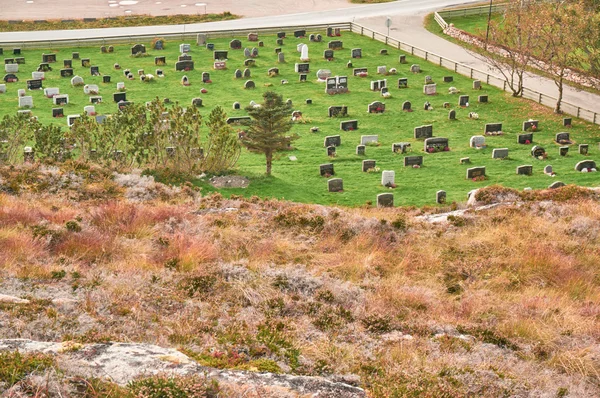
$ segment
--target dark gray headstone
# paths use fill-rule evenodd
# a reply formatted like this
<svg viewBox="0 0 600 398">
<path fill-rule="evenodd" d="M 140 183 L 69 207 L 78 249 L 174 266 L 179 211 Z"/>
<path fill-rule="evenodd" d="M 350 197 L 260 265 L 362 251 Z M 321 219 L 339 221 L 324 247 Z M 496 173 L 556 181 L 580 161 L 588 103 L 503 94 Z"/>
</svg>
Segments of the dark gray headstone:
<svg viewBox="0 0 600 398">
<path fill-rule="evenodd" d="M 363 160 L 362 163 L 362 170 L 363 172 L 367 172 L 370 169 L 374 169 L 376 166 L 376 161 L 374 160 Z"/>
<path fill-rule="evenodd" d="M 330 163 L 326 164 L 321 164 L 320 167 L 320 175 L 323 176 L 328 176 L 335 175 L 333 163 Z"/>
<path fill-rule="evenodd" d="M 446 191 L 442 190 L 440 190 L 436 192 L 436 203 L 441 204 L 445 204 L 446 202 Z"/>
<path fill-rule="evenodd" d="M 467 179 L 471 179 L 479 177 L 486 176 L 486 170 L 485 166 L 481 166 L 479 167 L 475 167 L 467 169 L 467 173 L 466 177 Z"/>
<path fill-rule="evenodd" d="M 393 207 L 394 205 L 394 198 L 392 193 L 382 193 L 377 195 L 377 207 Z"/>
<path fill-rule="evenodd" d="M 516 168 L 516 174 L 519 175 L 526 175 L 531 176 L 533 173 L 533 166 L 531 165 L 521 165 Z"/>
<path fill-rule="evenodd" d="M 334 178 L 328 180 L 328 191 L 331 192 L 342 192 L 343 190 L 343 180 L 340 178 Z"/>
</svg>

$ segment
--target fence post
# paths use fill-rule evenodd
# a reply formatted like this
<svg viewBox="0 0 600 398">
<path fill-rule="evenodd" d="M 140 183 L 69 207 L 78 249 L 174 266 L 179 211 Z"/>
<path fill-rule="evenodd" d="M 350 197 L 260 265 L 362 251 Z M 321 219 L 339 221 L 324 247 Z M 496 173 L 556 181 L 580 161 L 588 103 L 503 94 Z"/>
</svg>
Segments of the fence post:
<svg viewBox="0 0 600 398">
<path fill-rule="evenodd" d="M 457 73 L 458 63 L 455 63 L 454 68 L 454 72 Z"/>
<path fill-rule="evenodd" d="M 580 116 L 580 112 L 581 108 L 579 107 L 577 107 L 577 115 L 578 119 Z"/>
<path fill-rule="evenodd" d="M 414 48 L 415 47 L 411 46 L 411 55 L 414 55 Z"/>
<path fill-rule="evenodd" d="M 490 85 L 489 84 L 490 75 L 488 73 L 486 76 L 486 84 Z"/>
<path fill-rule="evenodd" d="M 386 46 L 388 43 L 388 36 L 386 36 L 385 41 Z"/>
<path fill-rule="evenodd" d="M 361 26 L 361 35 L 364 35 L 364 27 Z"/>
<path fill-rule="evenodd" d="M 397 47 L 399 51 L 401 48 L 401 43 L 402 42 L 398 41 L 398 44 Z"/>
<path fill-rule="evenodd" d="M 539 98 L 538 103 L 540 103 L 541 105 L 542 99 L 542 93 L 539 93 Z"/>
<path fill-rule="evenodd" d="M 440 55 L 439 60 L 439 66 L 442 66 L 442 61 L 443 59 Z"/>
<path fill-rule="evenodd" d="M 372 38 L 374 41 L 375 37 L 375 33 L 373 30 L 372 34 Z"/>
<path fill-rule="evenodd" d="M 506 86 L 507 82 L 505 79 L 503 82 L 503 91 L 506 91 Z"/>
<path fill-rule="evenodd" d="M 425 59 L 427 62 L 428 58 L 428 53 L 429 52 L 425 51 Z"/>
<path fill-rule="evenodd" d="M 472 80 L 473 76 L 473 68 L 471 68 L 470 71 L 470 77 Z"/>
</svg>

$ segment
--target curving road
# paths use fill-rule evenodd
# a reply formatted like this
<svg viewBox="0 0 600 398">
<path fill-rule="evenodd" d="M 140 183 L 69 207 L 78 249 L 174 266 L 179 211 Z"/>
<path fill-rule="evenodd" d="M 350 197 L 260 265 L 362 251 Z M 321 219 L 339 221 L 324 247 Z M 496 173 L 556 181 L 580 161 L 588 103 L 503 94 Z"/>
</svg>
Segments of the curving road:
<svg viewBox="0 0 600 398">
<path fill-rule="evenodd" d="M 499 75 L 486 64 L 461 47 L 445 40 L 427 31 L 423 26 L 423 17 L 429 13 L 448 6 L 473 3 L 481 0 L 467 0 L 460 2 L 453 0 L 401 0 L 389 3 L 362 5 L 342 3 L 338 0 L 304 2 L 300 3 L 295 0 L 280 0 L 276 9 L 260 6 L 264 0 L 251 0 L 243 2 L 238 0 L 233 7 L 228 7 L 232 12 L 246 15 L 256 13 L 257 8 L 269 16 L 245 18 L 237 20 L 194 24 L 142 27 L 34 32 L 0 32 L 0 43 L 87 38 L 102 38 L 129 35 L 151 35 L 172 34 L 200 31 L 212 31 L 300 25 L 336 23 L 353 21 L 374 30 L 387 33 L 385 21 L 388 16 L 392 18 L 391 37 L 491 74 Z M 568 87 L 564 91 L 564 101 L 572 103 L 591 110 L 600 113 L 600 96 Z M 525 86 L 550 96 L 557 97 L 557 88 L 551 80 L 530 74 L 525 78 Z M 287 10 L 295 11 L 299 3 L 307 12 L 276 15 Z M 0 0 L 0 7 L 6 7 L 2 4 L 11 0 Z M 5 9 L 1 8 L 0 17 L 5 14 Z M 15 5 L 7 7 L 10 11 Z"/>
</svg>

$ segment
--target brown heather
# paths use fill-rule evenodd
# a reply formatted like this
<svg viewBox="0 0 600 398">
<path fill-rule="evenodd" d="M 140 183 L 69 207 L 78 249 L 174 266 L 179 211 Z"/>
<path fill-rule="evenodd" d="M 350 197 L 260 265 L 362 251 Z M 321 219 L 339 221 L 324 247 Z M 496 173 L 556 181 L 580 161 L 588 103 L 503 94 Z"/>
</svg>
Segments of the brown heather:
<svg viewBox="0 0 600 398">
<path fill-rule="evenodd" d="M 333 377 L 359 375 L 359 383 L 372 397 L 551 396 L 587 397 L 600 395 L 600 205 L 595 196 L 571 187 L 528 195 L 515 203 L 454 217 L 447 223 L 431 224 L 418 216 L 451 209 L 359 209 L 324 207 L 271 200 L 232 198 L 161 187 L 156 199 L 136 202 L 126 199 L 125 189 L 100 181 L 86 181 L 53 195 L 23 189 L 18 196 L 0 193 L 0 292 L 33 300 L 27 305 L 0 304 L 0 335 L 6 338 L 88 342 L 107 341 L 141 342 L 179 348 L 205 366 Z M 482 200 L 505 192 L 495 187 L 480 193 Z M 60 304 L 57 299 L 75 299 L 73 305 Z M 90 183 L 95 185 L 93 196 L 88 195 Z"/>
</svg>

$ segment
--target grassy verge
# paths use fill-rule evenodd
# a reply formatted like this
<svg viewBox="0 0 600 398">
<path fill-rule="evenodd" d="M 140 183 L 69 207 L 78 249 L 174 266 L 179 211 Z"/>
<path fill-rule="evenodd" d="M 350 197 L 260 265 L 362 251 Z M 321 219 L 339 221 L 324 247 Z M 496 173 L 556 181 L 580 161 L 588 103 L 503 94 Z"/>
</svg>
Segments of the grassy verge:
<svg viewBox="0 0 600 398">
<path fill-rule="evenodd" d="M 6 32 L 19 31 L 71 30 L 74 29 L 89 29 L 102 28 L 125 27 L 147 26 L 158 25 L 169 25 L 220 21 L 225 20 L 238 19 L 240 16 L 226 12 L 218 14 L 186 15 L 152 16 L 143 15 L 139 16 L 123 16 L 85 20 L 74 19 L 66 20 L 20 21 L 0 21 L 0 31 Z"/>
</svg>

